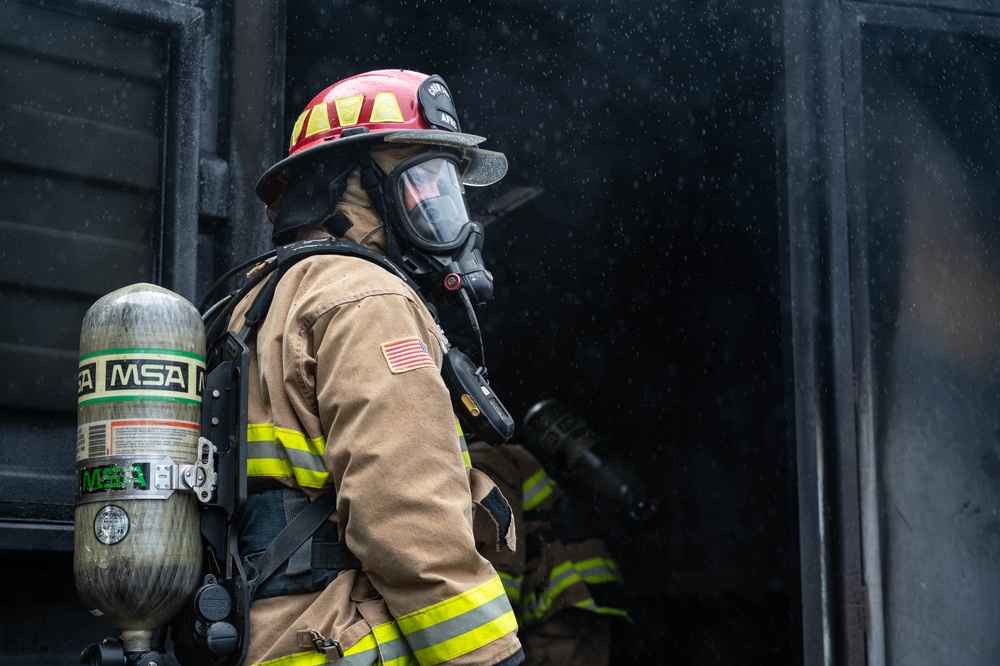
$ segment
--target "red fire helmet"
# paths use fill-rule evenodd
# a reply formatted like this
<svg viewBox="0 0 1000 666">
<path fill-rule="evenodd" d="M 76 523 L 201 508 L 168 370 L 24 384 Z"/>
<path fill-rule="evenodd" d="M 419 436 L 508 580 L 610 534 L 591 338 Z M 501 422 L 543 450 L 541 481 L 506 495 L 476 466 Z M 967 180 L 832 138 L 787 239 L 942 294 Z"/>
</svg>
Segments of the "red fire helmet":
<svg viewBox="0 0 1000 666">
<path fill-rule="evenodd" d="M 395 69 L 368 72 L 340 81 L 325 89 L 308 104 L 294 125 L 288 156 L 267 170 L 256 185 L 256 193 L 267 205 L 276 201 L 290 185 L 309 173 L 321 162 L 349 154 L 349 150 L 365 143 L 421 144 L 457 148 L 460 152 L 463 165 L 462 180 L 465 185 L 485 186 L 499 181 L 507 171 L 507 161 L 502 153 L 476 148 L 486 138 L 461 131 L 451 92 L 441 77 L 412 71 Z"/>
</svg>

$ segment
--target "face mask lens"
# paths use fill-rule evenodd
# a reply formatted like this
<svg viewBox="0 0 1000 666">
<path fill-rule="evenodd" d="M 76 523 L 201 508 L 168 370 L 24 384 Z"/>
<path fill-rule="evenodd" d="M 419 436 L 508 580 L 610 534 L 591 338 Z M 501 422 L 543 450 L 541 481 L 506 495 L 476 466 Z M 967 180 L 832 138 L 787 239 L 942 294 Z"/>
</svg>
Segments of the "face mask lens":
<svg viewBox="0 0 1000 666">
<path fill-rule="evenodd" d="M 418 239 L 433 245 L 442 245 L 456 241 L 469 220 L 463 195 L 463 191 L 455 163 L 444 158 L 436 157 L 408 167 L 397 177 L 397 197 L 402 206 L 405 222 Z"/>
</svg>

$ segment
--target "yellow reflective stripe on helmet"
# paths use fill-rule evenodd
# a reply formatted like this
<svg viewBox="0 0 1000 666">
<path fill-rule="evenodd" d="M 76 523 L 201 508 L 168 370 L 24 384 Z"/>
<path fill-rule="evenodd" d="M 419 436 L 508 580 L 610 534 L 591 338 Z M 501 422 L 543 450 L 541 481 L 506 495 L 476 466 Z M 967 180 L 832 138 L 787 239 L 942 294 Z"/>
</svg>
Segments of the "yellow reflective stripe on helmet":
<svg viewBox="0 0 1000 666">
<path fill-rule="evenodd" d="M 290 140 L 290 149 L 293 148 L 297 144 L 299 135 L 309 111 L 303 111 L 298 118 L 293 128 Z"/>
<path fill-rule="evenodd" d="M 468 448 L 466 439 L 459 420 L 456 419 L 456 426 L 460 448 L 461 449 L 463 462 L 465 468 L 468 469 L 472 467 L 471 457 Z"/>
<path fill-rule="evenodd" d="M 522 505 L 525 510 L 529 510 L 535 508 L 551 495 L 556 486 L 555 482 L 543 469 L 539 469 L 538 471 L 522 483 Z"/>
<path fill-rule="evenodd" d="M 516 630 L 517 622 L 499 577 L 494 576 L 491 580 L 452 598 L 398 618 L 397 622 L 411 648 L 423 666 L 442 663 L 473 651 Z"/>
<path fill-rule="evenodd" d="M 323 461 L 323 454 L 325 450 L 325 437 L 309 438 L 303 433 L 284 428 L 277 428 L 272 424 L 248 424 L 248 451 L 247 472 L 249 476 L 286 477 L 294 476 L 301 487 L 321 488 L 327 485 L 330 476 Z"/>
<path fill-rule="evenodd" d="M 403 123 L 404 119 L 398 103 L 395 94 L 391 92 L 378 92 L 375 96 L 370 118 L 370 123 L 377 123 L 394 122 Z"/>
<path fill-rule="evenodd" d="M 360 116 L 364 99 L 364 94 L 335 99 L 334 102 L 340 126 L 343 127 L 357 124 Z"/>
<path fill-rule="evenodd" d="M 328 113 L 328 106 L 324 103 L 320 103 L 313 107 L 308 120 L 306 128 L 305 137 L 309 137 L 323 131 L 331 129 Z"/>
</svg>

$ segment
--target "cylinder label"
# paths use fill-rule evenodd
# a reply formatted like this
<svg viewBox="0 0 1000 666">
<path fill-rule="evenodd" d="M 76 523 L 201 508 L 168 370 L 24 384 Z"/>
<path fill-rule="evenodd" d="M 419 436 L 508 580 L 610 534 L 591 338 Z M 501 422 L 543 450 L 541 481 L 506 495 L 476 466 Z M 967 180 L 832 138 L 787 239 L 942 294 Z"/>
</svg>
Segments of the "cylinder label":
<svg viewBox="0 0 1000 666">
<path fill-rule="evenodd" d="M 114 545 L 123 540 L 128 533 L 130 526 L 130 521 L 127 513 L 120 507 L 113 505 L 108 505 L 100 510 L 95 518 L 94 533 L 97 540 L 106 545 Z"/>
<path fill-rule="evenodd" d="M 104 456 L 164 455 L 179 461 L 194 461 L 197 455 L 200 426 L 194 422 L 147 419 L 118 419 L 92 422 L 80 425 L 77 430 L 77 461 Z"/>
<path fill-rule="evenodd" d="M 111 349 L 81 355 L 78 378 L 78 406 L 101 402 L 140 400 L 166 401 L 200 405 L 205 376 L 205 358 L 200 355 L 181 351 L 160 349 Z"/>
</svg>

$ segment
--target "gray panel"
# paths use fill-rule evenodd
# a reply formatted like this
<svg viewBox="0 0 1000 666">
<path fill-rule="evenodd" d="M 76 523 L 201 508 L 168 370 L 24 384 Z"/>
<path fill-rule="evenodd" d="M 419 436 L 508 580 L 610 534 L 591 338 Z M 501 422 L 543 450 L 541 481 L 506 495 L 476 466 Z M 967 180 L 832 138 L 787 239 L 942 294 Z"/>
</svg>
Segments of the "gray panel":
<svg viewBox="0 0 1000 666">
<path fill-rule="evenodd" d="M 121 70 L 113 72 L 82 69 L 79 62 L 66 62 L 41 59 L 32 54 L 10 53 L 2 55 L 6 66 L 0 69 L 0 90 L 4 91 L 4 100 L 15 106 L 55 113 L 82 120 L 89 120 L 123 128 L 155 134 L 158 129 L 162 90 L 161 84 L 130 76 Z"/>
<path fill-rule="evenodd" d="M 0 409 L 0 420 L 5 424 L 0 436 L 0 520 L 66 523 L 73 520 L 76 423 L 75 414 L 43 416 L 20 412 L 16 421 L 12 417 L 14 413 Z"/>
<path fill-rule="evenodd" d="M 116 288 L 138 281 L 150 281 L 153 252 L 151 245 L 122 241 L 79 233 L 50 231 L 39 227 L 0 222 L 0 234 L 4 239 L 7 256 L 0 266 L 0 284 L 17 288 L 46 289 L 70 294 L 100 296 Z"/>
<path fill-rule="evenodd" d="M 0 263 L 0 309 L 13 317 L 14 325 L 5 328 L 0 337 L 0 367 L 4 368 L 4 380 L 0 382 L 0 404 L 23 407 L 70 411 L 74 409 L 75 382 L 80 324 L 88 305 L 105 293 L 134 282 L 149 282 L 152 278 L 153 248 L 149 245 L 70 232 L 59 232 L 37 227 L 0 222 L 0 236 L 5 239 L 4 261 Z"/>
<path fill-rule="evenodd" d="M 0 46 L 37 55 L 46 60 L 60 59 L 76 63 L 81 67 L 105 69 L 156 80 L 163 77 L 163 56 L 165 48 L 161 36 L 144 32 L 117 24 L 106 23 L 84 16 L 45 9 L 7 0 L 0 11 Z"/>
<path fill-rule="evenodd" d="M 73 527 L 72 523 L 54 522 L 44 522 L 32 517 L 25 521 L 0 522 L 0 550 L 21 551 L 71 551 L 73 547 Z M 0 516 L 7 515 L 7 511 L 0 507 Z"/>
<path fill-rule="evenodd" d="M 43 324 L 31 326 L 20 325 L 0 326 L 0 358 L 6 353 L 17 353 L 11 350 L 3 351 L 5 345 L 21 345 L 76 353 L 78 348 L 79 330 L 86 311 L 97 298 L 92 296 L 70 299 L 57 294 L 23 290 L 0 290 L 0 313 L 19 313 L 15 321 Z M 73 336 L 69 331 L 76 331 Z"/>
<path fill-rule="evenodd" d="M 0 221 L 43 227 L 50 230 L 77 232 L 97 236 L 106 236 L 137 243 L 151 243 L 159 222 L 158 192 L 127 191 L 113 187 L 97 187 L 93 184 L 63 179 L 55 179 L 45 174 L 14 171 L 6 171 L 0 178 L 0 198 L 5 204 L 0 213 Z"/>
<path fill-rule="evenodd" d="M 0 344 L 0 367 L 4 368 L 0 380 L 0 405 L 29 409 L 55 410 L 65 412 L 75 410 L 76 387 L 79 352 L 29 346 Z M 18 442 L 18 448 L 24 447 L 28 442 Z M 65 330 L 71 328 L 65 324 Z M 79 329 L 77 325 L 77 339 Z M 47 319 L 44 313 L 40 314 Z"/>
<path fill-rule="evenodd" d="M 42 111 L 0 105 L 0 131 L 6 138 L 0 145 L 0 161 L 6 161 L 24 168 L 38 169 L 116 184 L 153 190 L 159 185 L 160 169 L 159 141 L 155 135 L 128 130 Z"/>
</svg>

